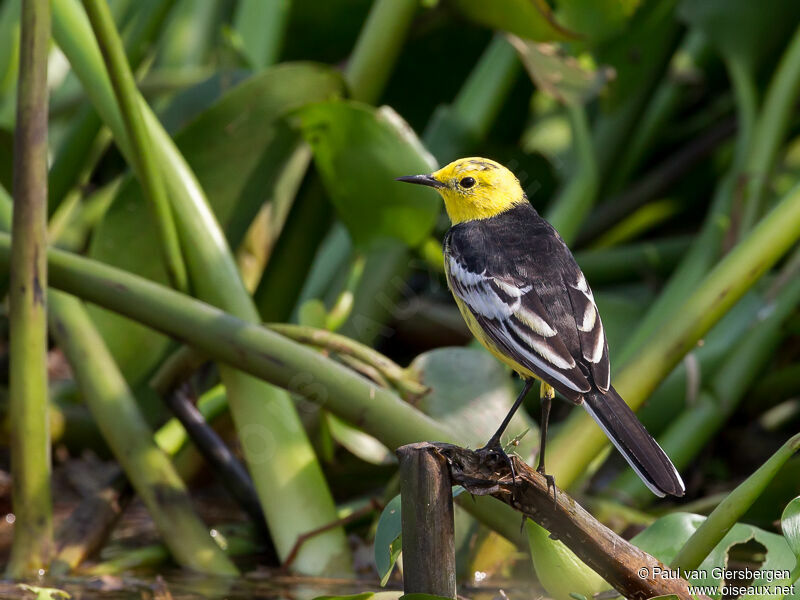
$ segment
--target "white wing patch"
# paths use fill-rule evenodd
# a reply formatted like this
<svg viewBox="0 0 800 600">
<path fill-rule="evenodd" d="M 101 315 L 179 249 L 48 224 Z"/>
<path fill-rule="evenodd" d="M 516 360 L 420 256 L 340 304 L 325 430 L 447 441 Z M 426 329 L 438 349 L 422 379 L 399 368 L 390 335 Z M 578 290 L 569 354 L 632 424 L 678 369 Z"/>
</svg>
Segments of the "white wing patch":
<svg viewBox="0 0 800 600">
<path fill-rule="evenodd" d="M 554 337 L 557 333 L 545 320 L 535 313 L 523 307 L 515 312 L 515 317 L 536 333 L 544 337 Z"/>
<path fill-rule="evenodd" d="M 523 328 L 518 326 L 510 320 L 506 325 L 512 329 L 532 348 L 543 358 L 549 363 L 561 369 L 570 369 L 574 367 L 576 363 L 572 357 L 566 358 L 554 352 L 548 345 L 546 341 L 532 336 Z"/>
<path fill-rule="evenodd" d="M 590 332 L 594 327 L 596 320 L 597 315 L 597 311 L 593 302 L 586 304 L 583 316 L 582 323 L 578 325 L 578 330 L 585 332 Z"/>
<path fill-rule="evenodd" d="M 544 317 L 523 304 L 523 298 L 533 289 L 532 285 L 518 286 L 508 281 L 486 275 L 485 271 L 477 273 L 467 268 L 452 256 L 448 256 L 448 276 L 453 292 L 464 302 L 475 315 L 489 320 L 482 326 L 493 331 L 495 340 L 507 349 L 511 357 L 532 370 L 542 372 L 571 390 L 580 393 L 588 392 L 590 387 L 587 381 L 575 380 L 575 376 L 561 371 L 576 371 L 576 363 L 557 336 L 557 331 Z"/>
<path fill-rule="evenodd" d="M 597 308 L 593 296 L 593 294 L 586 281 L 584 275 L 580 273 L 577 281 L 573 287 L 582 293 L 586 300 L 583 309 L 582 321 L 577 324 L 578 331 L 591 335 L 586 336 L 591 340 L 590 347 L 583 349 L 583 355 L 585 359 L 593 363 L 597 363 L 602 359 L 604 350 L 605 340 L 604 332 Z"/>
<path fill-rule="evenodd" d="M 550 357 L 544 355 L 540 356 L 531 352 L 529 347 L 523 346 L 515 341 L 510 334 L 509 327 L 509 323 L 505 321 L 502 325 L 505 334 L 504 337 L 506 345 L 512 347 L 518 355 L 523 356 L 530 363 L 536 366 L 537 368 L 555 379 L 571 390 L 581 393 L 587 393 L 591 388 L 587 385 L 581 387 L 553 367 L 565 368 L 550 362 Z M 561 364 L 566 364 L 561 357 L 557 357 Z M 517 333 L 519 334 L 519 328 L 514 328 Z M 572 366 L 576 365 L 573 359 Z M 526 343 L 529 338 L 525 337 Z M 535 350 L 539 353 L 538 349 Z"/>
</svg>

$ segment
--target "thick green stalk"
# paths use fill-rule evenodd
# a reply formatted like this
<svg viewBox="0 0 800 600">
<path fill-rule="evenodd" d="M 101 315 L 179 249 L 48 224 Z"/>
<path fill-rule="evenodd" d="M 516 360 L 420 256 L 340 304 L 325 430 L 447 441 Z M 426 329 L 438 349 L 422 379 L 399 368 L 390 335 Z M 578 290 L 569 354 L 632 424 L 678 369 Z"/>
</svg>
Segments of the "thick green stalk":
<svg viewBox="0 0 800 600">
<path fill-rule="evenodd" d="M 51 286 L 124 315 L 190 344 L 216 360 L 234 365 L 241 370 L 280 386 L 323 406 L 337 416 L 358 426 L 391 448 L 416 441 L 429 440 L 460 442 L 449 430 L 399 398 L 396 394 L 378 386 L 318 352 L 290 340 L 259 325 L 241 320 L 212 306 L 140 277 L 95 261 L 55 249 L 49 249 L 48 258 Z M 490 498 L 467 499 L 462 506 L 478 518 L 511 540 L 519 539 L 519 515 L 508 507 Z M 8 268 L 10 240 L 7 234 L 0 233 L 0 268 Z"/>
<path fill-rule="evenodd" d="M 329 331 L 301 325 L 274 323 L 266 325 L 272 330 L 288 338 L 304 344 L 315 346 L 355 358 L 364 363 L 373 367 L 407 399 L 412 400 L 419 398 L 426 393 L 427 388 L 422 384 L 407 370 L 377 351 L 348 337 Z"/>
<path fill-rule="evenodd" d="M 577 156 L 577 173 L 570 177 L 567 183 L 548 212 L 547 218 L 568 244 L 575 238 L 586 216 L 591 209 L 597 195 L 599 183 L 599 171 L 591 136 L 591 132 L 584 106 L 567 103 L 566 108 L 570 123 Z"/>
<path fill-rule="evenodd" d="M 790 119 L 794 113 L 798 95 L 800 91 L 800 28 L 798 28 L 783 55 L 772 78 L 764 99 L 744 172 L 747 178 L 742 218 L 740 225 L 740 236 L 750 230 L 759 218 L 763 210 L 764 197 L 768 182 L 781 144 L 786 135 Z"/>
<path fill-rule="evenodd" d="M 9 414 L 11 445 L 12 502 L 16 517 L 13 543 L 7 570 L 8 577 L 18 578 L 35 574 L 47 564 L 52 550 L 52 505 L 50 483 L 50 448 L 48 415 L 47 340 L 47 321 L 45 292 L 47 288 L 46 240 L 47 196 L 47 144 L 48 114 L 47 64 L 51 19 L 49 0 L 25 0 L 21 8 L 20 79 L 18 83 L 17 116 L 14 149 L 14 201 L 9 304 L 10 337 L 9 346 L 10 359 Z"/>
<path fill-rule="evenodd" d="M 628 362 L 614 379 L 615 387 L 635 411 L 677 363 L 753 284 L 768 269 L 795 243 L 800 235 L 800 187 L 795 187 L 781 201 L 708 275 L 679 309 L 671 320 L 655 332 L 636 357 Z M 608 442 L 602 432 L 589 418 L 571 419 L 551 442 L 554 448 L 550 468 L 562 486 L 567 487 L 573 483 Z M 581 440 L 580 444 L 573 443 L 575 439 Z"/>
<path fill-rule="evenodd" d="M 368 103 L 377 102 L 384 88 L 404 42 L 410 25 L 418 6 L 418 0 L 375 0 L 370 11 L 345 70 L 345 77 L 353 99 Z"/>
<path fill-rule="evenodd" d="M 94 163 L 100 156 L 112 139 L 102 136 L 98 138 L 98 134 L 101 130 L 102 122 L 94 109 L 87 104 L 80 111 L 77 116 L 72 118 L 69 129 L 57 151 L 49 175 L 49 215 L 53 214 L 71 189 L 82 183 L 82 175 L 88 177 L 87 171 L 91 171 Z M 124 35 L 125 45 L 129 62 L 134 69 L 138 68 L 145 56 L 146 51 L 162 26 L 176 0 L 151 0 L 140 4 L 130 26 L 126 28 Z M 54 116 L 58 108 L 54 106 L 51 111 Z M 78 99 L 83 102 L 82 96 Z"/>
<path fill-rule="evenodd" d="M 757 499 L 788 459 L 792 457 L 800 447 L 800 435 L 794 435 L 757 470 L 727 496 L 711 513 L 703 523 L 686 542 L 670 564 L 672 568 L 684 570 L 696 569 L 739 519 Z"/>
<path fill-rule="evenodd" d="M 51 292 L 49 298 L 53 332 L 57 342 L 69 360 L 85 400 L 112 451 L 145 504 L 171 554 L 179 564 L 200 572 L 219 575 L 236 575 L 238 571 L 210 536 L 208 530 L 195 512 L 188 492 L 167 455 L 155 445 L 152 432 L 146 423 L 132 394 L 102 339 L 81 303 L 78 299 L 63 293 Z"/>
<path fill-rule="evenodd" d="M 155 154 L 138 105 L 139 94 L 133 74 L 127 60 L 123 43 L 117 31 L 109 8 L 105 0 L 82 0 L 102 53 L 131 145 L 132 164 L 139 180 L 145 197 L 149 204 L 155 225 L 164 263 L 169 279 L 175 288 L 182 291 L 188 291 L 188 277 L 182 255 L 174 219 L 162 178 L 155 160 Z"/>
<path fill-rule="evenodd" d="M 285 559 L 302 533 L 336 521 L 335 507 L 321 469 L 289 395 L 276 388 L 224 365 L 220 371 L 251 475 L 254 481 L 279 556 Z M 244 286 L 224 236 L 193 173 L 146 103 L 140 98 L 140 106 L 175 214 L 193 286 L 199 297 L 223 308 L 246 321 L 259 322 L 259 316 Z M 96 45 L 86 18 L 74 0 L 59 0 L 54 6 L 55 36 L 104 122 L 112 130 L 117 144 L 127 157 L 131 156 L 130 144 Z M 303 545 L 293 565 L 297 571 L 310 574 L 349 571 L 349 553 L 342 528 L 334 528 L 311 539 Z M 280 484 L 281 493 L 275 494 L 276 481 Z"/>
<path fill-rule="evenodd" d="M 285 30 L 291 7 L 291 0 L 239 0 L 233 20 L 233 26 L 241 37 L 242 45 L 242 51 L 254 69 L 262 69 L 276 62 L 278 58 L 283 42 Z"/>
</svg>

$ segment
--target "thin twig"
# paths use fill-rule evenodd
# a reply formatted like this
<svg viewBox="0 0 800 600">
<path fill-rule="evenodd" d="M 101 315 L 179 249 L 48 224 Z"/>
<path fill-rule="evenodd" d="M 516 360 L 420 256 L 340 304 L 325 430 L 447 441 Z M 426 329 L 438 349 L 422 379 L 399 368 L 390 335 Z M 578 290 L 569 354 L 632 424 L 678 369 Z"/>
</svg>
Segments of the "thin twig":
<svg viewBox="0 0 800 600">
<path fill-rule="evenodd" d="M 320 534 L 335 528 L 349 524 L 373 512 L 379 512 L 383 510 L 383 504 L 374 498 L 370 498 L 369 503 L 365 506 L 344 517 L 302 534 L 297 539 L 281 566 L 284 571 L 288 571 L 296 558 L 299 551 L 305 542 Z"/>
<path fill-rule="evenodd" d="M 244 466 L 238 460 L 213 428 L 208 425 L 203 416 L 191 400 L 192 393 L 189 384 L 184 384 L 177 389 L 163 396 L 163 400 L 170 410 L 181 423 L 192 441 L 220 479 L 226 490 L 247 513 L 262 533 L 266 533 L 265 528 L 265 519 L 252 481 Z"/>
</svg>

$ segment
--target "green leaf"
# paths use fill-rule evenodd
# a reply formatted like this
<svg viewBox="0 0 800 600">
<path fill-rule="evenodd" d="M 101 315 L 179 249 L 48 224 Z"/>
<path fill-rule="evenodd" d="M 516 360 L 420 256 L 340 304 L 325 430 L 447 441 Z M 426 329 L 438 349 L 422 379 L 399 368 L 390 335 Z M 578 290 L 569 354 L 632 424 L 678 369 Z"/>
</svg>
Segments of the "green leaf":
<svg viewBox="0 0 800 600">
<path fill-rule="evenodd" d="M 786 540 L 781 536 L 744 523 L 736 523 L 696 570 L 690 571 L 686 574 L 691 583 L 698 585 L 718 587 L 721 579 L 715 576 L 714 568 L 726 568 L 728 563 L 728 552 L 733 546 L 754 540 L 766 548 L 766 558 L 759 570 L 772 573 L 769 577 L 781 578 L 781 574 L 787 575 L 795 564 L 795 558 Z M 659 519 L 631 540 L 635 545 L 651 554 L 666 564 L 671 562 L 688 539 L 705 520 L 704 516 L 687 513 L 672 513 Z M 752 581 L 753 586 L 769 585 L 770 581 L 763 577 Z"/>
<path fill-rule="evenodd" d="M 288 112 L 309 102 L 323 100 L 341 93 L 343 84 L 339 75 L 327 67 L 306 63 L 281 65 L 267 70 L 235 87 L 176 136 L 176 143 L 194 171 L 210 200 L 214 212 L 233 244 L 238 243 L 251 220 L 264 202 L 275 199 L 287 183 L 282 176 L 286 170 L 299 182 L 305 169 L 298 169 L 296 154 L 300 138 L 280 120 Z M 113 204 L 94 233 L 89 253 L 91 257 L 160 282 L 166 281 L 148 211 L 136 182 L 129 177 L 121 187 Z M 127 380 L 135 382 L 151 371 L 169 344 L 167 339 L 149 329 L 92 306 L 90 312 Z"/>
<path fill-rule="evenodd" d="M 510 41 L 519 54 L 531 78 L 538 89 L 547 93 L 564 104 L 581 105 L 593 100 L 605 87 L 608 81 L 613 78 L 613 70 L 606 68 L 590 69 L 580 64 L 576 58 L 569 55 L 556 44 L 545 44 L 526 41 L 514 36 L 510 36 Z"/>
<path fill-rule="evenodd" d="M 431 390 L 417 402 L 417 408 L 447 425 L 450 431 L 473 448 L 483 446 L 495 431 L 513 403 L 517 393 L 507 370 L 500 362 L 483 349 L 451 347 L 436 349 L 422 354 L 413 361 L 410 367 L 417 375 L 419 380 Z M 534 449 L 538 447 L 537 425 L 521 410 L 516 413 L 505 433 L 509 439 L 529 430 L 515 450 L 525 461 L 530 459 Z"/>
<path fill-rule="evenodd" d="M 381 238 L 396 238 L 411 246 L 419 245 L 430 234 L 441 206 L 439 198 L 432 191 L 398 183 L 393 179 L 403 175 L 427 173 L 435 169 L 435 162 L 406 123 L 390 108 L 375 109 L 355 102 L 334 101 L 310 105 L 296 112 L 304 137 L 312 147 L 315 163 L 334 206 L 358 246 L 364 247 Z"/>
<path fill-rule="evenodd" d="M 495 29 L 506 31 L 527 39 L 538 41 L 565 41 L 579 37 L 577 33 L 568 30 L 557 22 L 549 6 L 545 0 L 493 0 L 490 4 L 483 0 L 450 0 L 450 4 L 467 18 L 481 25 Z"/>
<path fill-rule="evenodd" d="M 782 514 L 781 521 L 781 529 L 786 540 L 795 556 L 800 558 L 800 495 L 788 503 Z"/>
<path fill-rule="evenodd" d="M 525 526 L 530 547 L 532 560 L 538 579 L 549 595 L 556 600 L 574 600 L 573 593 L 587 598 L 592 598 L 598 593 L 610 587 L 600 576 L 584 563 L 561 541 L 550 539 L 549 532 L 529 519 Z"/>
<path fill-rule="evenodd" d="M 378 521 L 375 537 L 374 554 L 378 574 L 381 580 L 381 586 L 385 585 L 400 554 L 402 546 L 401 497 L 398 495 L 389 502 L 384 509 Z"/>
</svg>

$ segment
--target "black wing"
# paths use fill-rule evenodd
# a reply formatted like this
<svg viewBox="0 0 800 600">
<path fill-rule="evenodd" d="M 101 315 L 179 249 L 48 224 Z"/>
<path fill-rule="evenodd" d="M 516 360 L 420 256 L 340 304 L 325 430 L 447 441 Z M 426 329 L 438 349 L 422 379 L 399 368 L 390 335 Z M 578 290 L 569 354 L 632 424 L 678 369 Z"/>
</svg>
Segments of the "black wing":
<svg viewBox="0 0 800 600">
<path fill-rule="evenodd" d="M 566 398 L 576 402 L 595 385 L 602 391 L 608 390 L 610 373 L 606 340 L 591 291 L 570 252 L 555 230 L 528 205 L 522 205 L 492 219 L 462 223 L 451 228 L 445 242 L 447 275 L 452 291 L 467 307 L 490 339 L 504 354 L 554 387 Z"/>
</svg>

